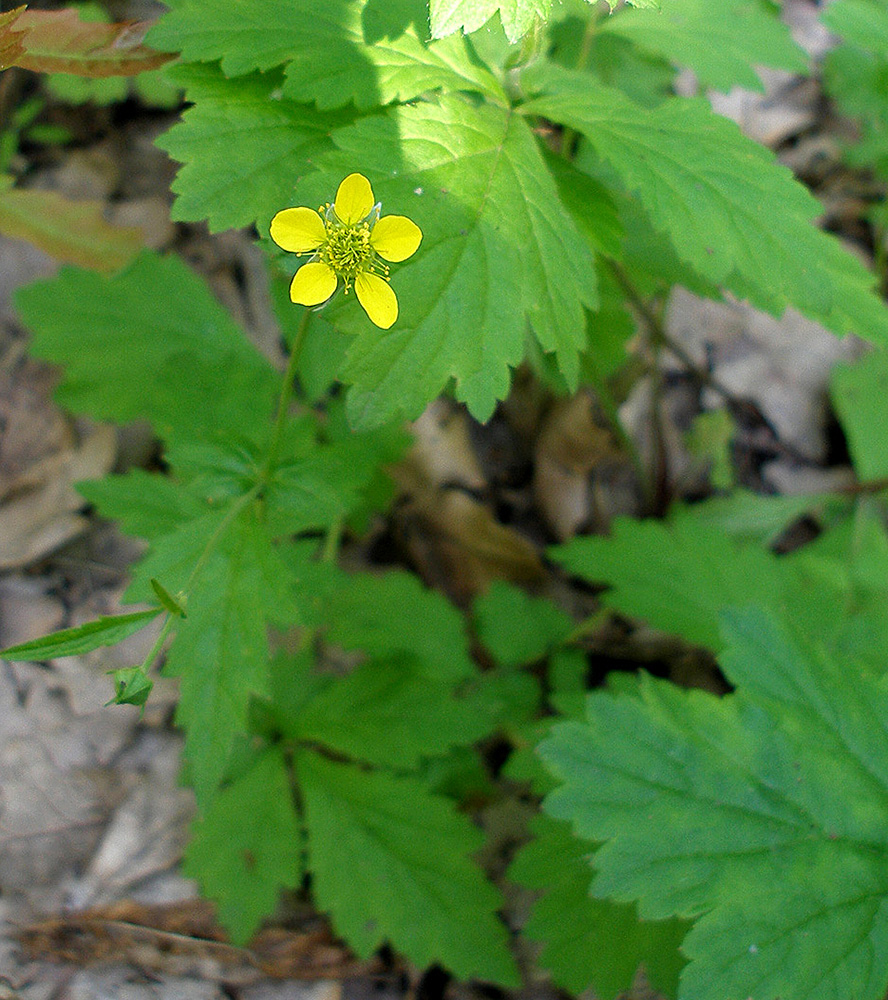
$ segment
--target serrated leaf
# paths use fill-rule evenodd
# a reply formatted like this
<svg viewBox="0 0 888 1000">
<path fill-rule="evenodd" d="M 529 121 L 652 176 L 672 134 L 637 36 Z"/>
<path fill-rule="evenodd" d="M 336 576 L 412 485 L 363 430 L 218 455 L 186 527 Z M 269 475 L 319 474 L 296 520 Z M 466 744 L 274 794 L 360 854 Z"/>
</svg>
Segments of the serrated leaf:
<svg viewBox="0 0 888 1000">
<path fill-rule="evenodd" d="M 544 158 L 556 182 L 561 200 L 593 252 L 612 258 L 619 258 L 625 233 L 615 204 L 606 187 L 574 166 L 572 162 L 564 157 L 547 151 Z"/>
<path fill-rule="evenodd" d="M 65 376 L 56 393 L 60 402 L 74 411 L 120 422 L 147 418 L 162 437 L 233 439 L 266 435 L 280 381 L 272 366 L 248 341 L 201 281 L 179 259 L 143 252 L 128 268 L 111 279 L 68 266 L 55 277 L 20 288 L 14 300 L 23 321 L 35 334 L 31 349 L 36 356 L 65 366 Z"/>
<path fill-rule="evenodd" d="M 301 839 L 287 771 L 279 749 L 275 748 L 262 753 L 246 772 L 221 791 L 192 828 L 192 839 L 186 852 L 184 874 L 198 880 L 205 895 L 216 902 L 220 920 L 236 945 L 245 945 L 263 919 L 274 912 L 282 888 L 296 888 L 301 877 Z"/>
<path fill-rule="evenodd" d="M 127 534 L 148 540 L 165 535 L 175 530 L 184 522 L 194 519 L 206 512 L 206 506 L 196 497 L 167 476 L 149 473 L 141 469 L 132 469 L 121 475 L 110 475 L 101 479 L 77 483 L 77 490 L 87 501 L 95 505 L 102 516 L 117 521 Z"/>
<path fill-rule="evenodd" d="M 434 680 L 455 682 L 471 676 L 477 671 L 468 654 L 468 643 L 462 616 L 441 594 L 425 588 L 415 576 L 398 570 L 383 575 L 355 574 L 330 594 L 323 616 L 330 625 L 327 639 L 348 649 L 361 650 L 372 656 L 383 657 L 401 653 L 415 657 L 419 669 Z"/>
<path fill-rule="evenodd" d="M 573 627 L 571 618 L 550 601 L 531 597 L 518 588 L 503 581 L 494 581 L 485 594 L 476 599 L 473 610 L 475 622 L 480 640 L 492 654 L 497 663 L 504 666 L 518 666 L 532 663 L 540 659 L 569 634 Z"/>
<path fill-rule="evenodd" d="M 163 611 L 160 607 L 148 610 L 113 616 L 104 616 L 94 621 L 62 630 L 40 638 L 0 650 L 0 657 L 15 661 L 39 661 L 84 654 L 100 647 L 114 645 L 143 628 Z"/>
<path fill-rule="evenodd" d="M 767 7 L 756 0 L 670 0 L 661 13 L 654 14 L 648 11 L 624 9 L 600 23 L 598 31 L 625 38 L 649 51 L 665 57 L 678 66 L 692 69 L 702 86 L 726 91 L 737 85 L 762 92 L 764 88 L 754 67 L 761 65 L 803 74 L 807 72 L 807 58 L 804 52 L 792 39 L 788 27 L 779 20 L 776 9 Z"/>
<path fill-rule="evenodd" d="M 102 203 L 87 201 L 72 201 L 52 191 L 10 189 L 0 191 L 0 232 L 9 237 L 27 241 L 58 260 L 105 272 L 117 270 L 132 260 L 144 245 L 142 230 L 111 225 L 104 220 Z"/>
<path fill-rule="evenodd" d="M 654 227 L 668 236 L 680 258 L 707 280 L 726 287 L 766 311 L 780 316 L 790 305 L 838 333 L 853 332 L 878 344 L 888 344 L 888 309 L 873 293 L 873 276 L 834 239 L 815 227 L 811 220 L 821 212 L 821 206 L 766 149 L 745 138 L 734 123 L 718 115 L 701 99 L 670 98 L 654 108 L 643 108 L 616 91 L 596 83 L 589 75 L 565 70 L 551 64 L 540 64 L 524 73 L 525 85 L 544 94 L 523 107 L 524 113 L 541 115 L 577 130 L 644 209 Z"/>
<path fill-rule="evenodd" d="M 488 418 L 509 387 L 510 369 L 522 359 L 528 324 L 543 350 L 555 352 L 567 383 L 575 386 L 578 374 L 578 352 L 584 344 L 583 307 L 597 303 L 591 255 L 561 201 L 532 133 L 522 119 L 507 109 L 487 105 L 475 106 L 455 95 L 436 101 L 391 109 L 386 118 L 367 118 L 333 135 L 340 152 L 323 157 L 323 172 L 296 186 L 302 205 L 328 200 L 342 177 L 359 163 L 386 210 L 409 216 L 423 229 L 421 250 L 395 270 L 391 281 L 400 301 L 400 318 L 390 331 L 373 327 L 360 310 L 351 307 L 330 309 L 331 320 L 355 337 L 344 376 L 350 382 L 349 413 L 356 423 L 371 426 L 402 414 L 417 416 L 453 377 L 457 395 L 481 421 Z"/>
<path fill-rule="evenodd" d="M 316 445 L 312 452 L 293 461 L 282 462 L 273 473 L 266 492 L 268 527 L 273 535 L 294 534 L 313 528 L 328 527 L 361 505 L 364 491 L 379 470 L 375 460 L 379 455 L 368 435 L 356 435 L 353 440 L 338 444 Z"/>
<path fill-rule="evenodd" d="M 837 364 L 833 370 L 831 378 L 831 397 L 846 436 L 858 477 L 864 482 L 888 478 L 888 437 L 885 433 L 885 400 L 888 393 L 888 358 L 882 351 L 875 351 L 852 364 Z"/>
<path fill-rule="evenodd" d="M 150 25 L 146 22 L 129 22 L 110 24 L 81 20 L 76 10 L 71 8 L 57 11 L 23 10 L 12 22 L 0 23 L 0 52 L 4 44 L 4 33 L 12 33 L 21 50 L 10 59 L 9 54 L 4 54 L 3 67 L 14 65 L 40 73 L 67 73 L 90 77 L 129 76 L 157 68 L 171 60 L 171 56 L 141 44 Z"/>
<path fill-rule="evenodd" d="M 539 751 L 564 784 L 546 800 L 546 809 L 557 818 L 570 819 L 581 837 L 607 842 L 594 856 L 593 895 L 623 901 L 637 898 L 641 917 L 658 919 L 676 913 L 698 921 L 682 947 L 691 960 L 681 977 L 680 1000 L 703 1000 L 714 995 L 759 1000 L 834 1000 L 838 997 L 878 1000 L 888 985 L 888 876 L 884 862 L 888 821 L 888 694 L 884 685 L 856 673 L 850 683 L 847 670 L 756 607 L 725 615 L 726 651 L 719 662 L 738 693 L 721 699 L 645 678 L 637 696 L 590 695 L 587 705 L 588 722 L 558 725 Z"/>
<path fill-rule="evenodd" d="M 693 518 L 705 528 L 717 529 L 739 542 L 755 542 L 768 546 L 795 521 L 806 515 L 827 523 L 849 506 L 849 498 L 835 494 L 819 494 L 792 496 L 759 495 L 741 488 L 725 496 L 712 497 L 693 506 Z"/>
<path fill-rule="evenodd" d="M 291 201 L 294 181 L 330 142 L 330 131 L 352 119 L 350 113 L 340 112 L 320 116 L 317 109 L 281 98 L 282 78 L 275 74 L 253 75 L 228 81 L 216 66 L 186 66 L 177 68 L 172 78 L 186 88 L 186 98 L 194 102 L 181 121 L 157 140 L 158 145 L 183 164 L 172 185 L 176 198 L 171 215 L 177 220 L 208 220 L 211 232 L 254 224 L 265 234 L 272 216 Z"/>
<path fill-rule="evenodd" d="M 334 927 L 360 956 L 367 957 L 387 940 L 418 968 L 440 963 L 461 979 L 477 978 L 507 986 L 518 986 L 519 977 L 506 943 L 508 935 L 494 913 L 502 903 L 498 893 L 467 857 L 481 846 L 482 836 L 450 803 L 433 795 L 418 781 L 335 763 L 308 751 L 298 756 L 296 766 L 309 835 L 309 854 L 315 899 L 320 908 L 331 911 Z"/>
<path fill-rule="evenodd" d="M 588 893 L 591 874 L 589 858 L 596 846 L 572 835 L 569 826 L 543 815 L 535 818 L 530 826 L 535 838 L 518 852 L 506 876 L 522 886 L 543 891 L 522 930 L 524 936 L 543 945 L 538 961 L 552 974 L 554 982 L 576 996 L 593 987 L 595 996 L 608 1000 L 631 988 L 639 964 L 644 964 L 647 980 L 654 989 L 673 997 L 677 991 L 679 972 L 686 962 L 678 951 L 688 925 L 676 920 L 651 922 L 639 921 L 634 907 L 596 899 Z"/>
<path fill-rule="evenodd" d="M 579 537 L 549 551 L 549 555 L 567 570 L 591 582 L 608 582 L 615 588 L 602 596 L 605 603 L 628 615 L 644 619 L 657 628 L 683 636 L 688 641 L 716 650 L 720 645 L 718 615 L 723 607 L 761 600 L 764 604 L 783 593 L 783 577 L 775 556 L 754 546 L 740 546 L 718 529 L 697 522 L 692 513 L 673 508 L 673 519 L 668 523 L 617 518 L 613 523 L 611 537 Z"/>
<path fill-rule="evenodd" d="M 189 579 L 180 582 L 174 574 L 154 573 L 150 557 L 139 566 L 140 575 L 163 578 L 174 591 L 185 590 L 188 616 L 179 621 L 176 639 L 167 657 L 166 674 L 181 677 L 176 720 L 186 731 L 185 753 L 199 805 L 207 806 L 225 773 L 228 757 L 237 736 L 248 731 L 248 708 L 251 697 L 267 693 L 269 654 L 267 636 L 267 620 L 277 620 L 288 579 L 252 509 L 248 508 L 235 518 L 224 516 L 201 547 L 200 541 L 213 522 L 206 518 L 200 532 L 188 535 L 198 543 L 180 560 L 181 572 L 188 572 Z M 178 537 L 171 536 L 153 552 L 155 564 L 159 553 L 172 557 Z M 198 554 L 201 572 L 191 581 Z"/>
<path fill-rule="evenodd" d="M 469 33 L 483 26 L 497 11 L 509 41 L 514 42 L 523 37 L 539 20 L 546 21 L 551 13 L 552 0 L 429 0 L 432 35 L 436 37 L 441 37 L 460 30 Z"/>
<path fill-rule="evenodd" d="M 415 770 L 423 758 L 443 755 L 453 746 L 470 745 L 486 735 L 490 728 L 486 714 L 478 710 L 471 701 L 454 699 L 451 685 L 422 675 L 409 660 L 368 662 L 350 674 L 327 685 L 306 704 L 286 733 L 292 738 L 313 741 L 356 760 L 393 768 Z"/>
<path fill-rule="evenodd" d="M 229 78 L 286 64 L 283 96 L 299 101 L 315 103 L 321 110 L 351 103 L 363 110 L 396 100 L 404 102 L 438 88 L 479 91 L 504 102 L 503 90 L 490 72 L 470 58 L 463 38 L 428 44 L 415 4 L 404 10 L 404 19 L 387 18 L 380 31 L 374 31 L 374 5 L 357 0 L 328 0 L 320 8 L 314 0 L 292 0 L 283 10 L 278 0 L 254 0 L 246 8 L 234 10 L 225 0 L 188 0 L 167 13 L 150 32 L 151 43 L 193 61 L 221 60 L 221 69 Z"/>
</svg>

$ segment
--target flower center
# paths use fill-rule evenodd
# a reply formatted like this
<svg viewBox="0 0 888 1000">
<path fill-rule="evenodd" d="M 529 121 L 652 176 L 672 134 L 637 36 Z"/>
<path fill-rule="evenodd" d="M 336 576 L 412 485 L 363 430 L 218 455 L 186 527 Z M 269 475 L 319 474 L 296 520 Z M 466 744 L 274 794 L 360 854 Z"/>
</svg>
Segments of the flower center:
<svg viewBox="0 0 888 1000">
<path fill-rule="evenodd" d="M 349 284 L 360 271 L 368 269 L 375 254 L 370 244 L 370 228 L 366 221 L 354 226 L 344 225 L 328 220 L 325 224 L 327 236 L 326 242 L 320 249 L 319 258 Z"/>
</svg>

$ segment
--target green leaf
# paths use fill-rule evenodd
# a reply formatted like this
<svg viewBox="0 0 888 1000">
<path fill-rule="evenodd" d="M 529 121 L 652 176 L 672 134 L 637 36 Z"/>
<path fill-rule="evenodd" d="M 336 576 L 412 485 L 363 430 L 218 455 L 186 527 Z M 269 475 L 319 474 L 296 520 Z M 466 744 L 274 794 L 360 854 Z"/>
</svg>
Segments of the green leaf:
<svg viewBox="0 0 888 1000">
<path fill-rule="evenodd" d="M 737 432 L 736 424 L 728 409 L 722 408 L 701 413 L 694 418 L 691 428 L 684 436 L 686 446 L 691 455 L 702 461 L 713 487 L 720 490 L 730 490 L 734 484 L 735 477 L 732 459 L 731 444 Z"/>
<path fill-rule="evenodd" d="M 678 950 L 688 926 L 676 920 L 652 922 L 639 921 L 634 907 L 596 899 L 588 894 L 591 875 L 589 857 L 596 846 L 572 836 L 568 824 L 559 823 L 544 815 L 536 817 L 530 826 L 535 838 L 518 852 L 506 876 L 521 885 L 543 891 L 522 931 L 524 936 L 543 945 L 538 962 L 552 974 L 555 984 L 578 996 L 590 988 L 603 1000 L 612 1000 L 616 995 L 630 989 L 639 965 L 644 963 L 647 978 L 653 989 L 674 997 L 677 990 L 679 973 L 685 962 Z"/>
<path fill-rule="evenodd" d="M 576 167 L 565 157 L 546 151 L 545 160 L 556 182 L 561 200 L 593 252 L 612 258 L 619 258 L 625 235 L 616 206 L 609 192 L 605 186 Z"/>
<path fill-rule="evenodd" d="M 842 37 L 845 42 L 870 52 L 888 57 L 888 10 L 882 0 L 837 0 L 825 9 L 820 19 L 829 29 Z"/>
<path fill-rule="evenodd" d="M 193 836 L 186 853 L 184 873 L 200 882 L 202 893 L 217 903 L 219 917 L 236 945 L 246 944 L 263 919 L 274 912 L 282 888 L 296 888 L 301 878 L 301 838 L 289 779 L 280 749 L 274 748 L 260 754 L 248 770 L 220 792 L 192 828 Z"/>
<path fill-rule="evenodd" d="M 873 276 L 832 238 L 810 222 L 823 210 L 817 201 L 776 160 L 770 151 L 745 138 L 734 123 L 712 112 L 706 101 L 672 98 L 653 108 L 643 108 L 616 91 L 599 85 L 590 76 L 545 63 L 524 72 L 524 85 L 543 94 L 523 107 L 524 113 L 541 115 L 581 132 L 597 155 L 645 210 L 654 228 L 668 235 L 680 258 L 707 280 L 724 286 L 760 308 L 779 316 L 790 305 L 838 333 L 852 332 L 880 344 L 888 343 L 888 308 L 872 293 Z"/>
<path fill-rule="evenodd" d="M 744 489 L 735 489 L 730 495 L 709 498 L 693 505 L 693 518 L 705 528 L 718 529 L 738 542 L 756 542 L 769 546 L 794 522 L 803 517 L 811 517 L 826 525 L 849 506 L 849 497 L 833 494 L 821 494 L 790 496 L 759 495 Z"/>
<path fill-rule="evenodd" d="M 473 611 L 479 638 L 498 664 L 505 666 L 518 666 L 535 662 L 543 657 L 569 634 L 573 627 L 571 618 L 549 600 L 531 598 L 520 589 L 503 581 L 494 581 L 484 595 L 476 599 Z"/>
<path fill-rule="evenodd" d="M 508 109 L 486 105 L 475 106 L 457 96 L 391 109 L 386 118 L 367 118 L 333 135 L 340 152 L 322 159 L 324 172 L 297 186 L 303 205 L 329 200 L 341 178 L 359 163 L 386 210 L 413 218 L 424 232 L 420 251 L 396 269 L 391 280 L 400 302 L 400 318 L 390 331 L 373 327 L 355 305 L 330 310 L 331 319 L 354 337 L 344 378 L 353 384 L 349 398 L 349 413 L 356 423 L 374 425 L 402 414 L 415 417 L 453 377 L 457 395 L 479 420 L 486 420 L 509 389 L 510 369 L 522 360 L 528 324 L 543 350 L 554 352 L 568 385 L 577 385 L 579 351 L 584 345 L 583 307 L 597 304 L 592 257 L 560 198 L 528 124 Z"/>
<path fill-rule="evenodd" d="M 427 44 L 425 20 L 418 3 L 398 4 L 404 17 L 380 18 L 375 0 L 328 0 L 320 8 L 314 0 L 292 0 L 283 10 L 278 0 L 253 0 L 245 10 L 235 10 L 224 0 L 187 0 L 162 17 L 151 33 L 151 44 L 167 51 L 180 52 L 186 60 L 207 62 L 218 59 L 227 78 L 286 64 L 283 97 L 316 104 L 321 110 L 350 104 L 365 109 L 396 101 L 405 102 L 435 89 L 476 90 L 504 103 L 503 90 L 491 73 L 471 58 L 462 37 Z"/>
<path fill-rule="evenodd" d="M 292 738 L 317 742 L 355 760 L 395 768 L 415 770 L 423 758 L 443 755 L 453 746 L 470 745 L 486 735 L 490 728 L 487 717 L 469 702 L 454 699 L 450 685 L 424 676 L 408 661 L 373 661 L 360 666 L 346 677 L 337 679 L 320 690 L 303 708 L 286 733 Z"/>
<path fill-rule="evenodd" d="M 331 593 L 324 614 L 325 620 L 330 623 L 329 640 L 346 648 L 361 650 L 374 657 L 385 657 L 395 654 L 408 654 L 416 658 L 418 668 L 432 680 L 455 682 L 474 675 L 476 670 L 468 654 L 468 644 L 462 616 L 441 594 L 426 589 L 414 575 L 393 570 L 383 575 L 355 574 Z"/>
<path fill-rule="evenodd" d="M 386 462 L 398 460 L 406 441 L 396 430 L 394 436 L 388 427 L 366 433 L 350 432 L 340 440 L 327 444 L 312 443 L 311 450 L 288 461 L 282 461 L 274 471 L 266 491 L 267 515 L 269 530 L 273 535 L 294 534 L 314 528 L 324 528 L 367 506 L 368 493 L 381 473 L 380 466 Z"/>
<path fill-rule="evenodd" d="M 110 475 L 101 479 L 77 483 L 78 492 L 88 501 L 93 504 L 104 517 L 115 520 L 126 534 L 149 540 L 173 531 L 185 521 L 193 519 L 207 510 L 200 500 L 167 476 L 148 473 L 140 469 L 132 469 L 122 475 Z"/>
<path fill-rule="evenodd" d="M 15 303 L 24 323 L 34 331 L 32 350 L 36 356 L 65 366 L 65 376 L 56 393 L 59 402 L 74 411 L 121 423 L 147 418 L 161 436 L 227 440 L 265 435 L 281 380 L 268 361 L 251 345 L 201 281 L 179 259 L 145 252 L 128 268 L 111 279 L 69 266 L 56 276 L 19 289 Z"/>
<path fill-rule="evenodd" d="M 352 115 L 344 112 L 322 115 L 312 106 L 294 103 L 281 97 L 282 78 L 274 74 L 226 79 L 216 66 L 182 66 L 175 70 L 175 80 L 186 87 L 186 97 L 195 104 L 183 114 L 181 121 L 157 140 L 158 145 L 183 164 L 171 186 L 177 197 L 172 210 L 173 219 L 189 221 L 208 220 L 211 232 L 254 224 L 266 235 L 270 220 L 277 211 L 293 203 L 293 182 L 305 169 L 305 165 L 331 146 L 330 131 L 347 123 Z"/>
<path fill-rule="evenodd" d="M 0 657 L 14 661 L 40 661 L 69 656 L 81 655 L 103 646 L 112 646 L 143 628 L 163 611 L 160 607 L 147 610 L 114 616 L 104 616 L 94 621 L 59 631 L 38 639 L 12 646 L 0 651 Z"/>
<path fill-rule="evenodd" d="M 808 68 L 805 53 L 792 39 L 788 27 L 779 20 L 776 8 L 768 7 L 756 0 L 670 0 L 662 12 L 655 14 L 648 11 L 624 9 L 601 22 L 599 31 L 626 38 L 643 48 L 665 57 L 678 66 L 692 69 L 702 86 L 726 91 L 737 85 L 759 91 L 765 90 L 754 67 L 762 65 L 805 74 Z"/>
<path fill-rule="evenodd" d="M 871 53 L 848 45 L 838 47 L 828 54 L 824 63 L 824 86 L 844 113 L 857 118 L 860 135 L 856 141 L 843 149 L 844 159 L 851 164 L 874 170 L 883 177 L 888 176 L 888 103 L 884 100 L 888 88 L 888 54 Z"/>
<path fill-rule="evenodd" d="M 839 364 L 834 367 L 831 379 L 831 397 L 846 436 L 858 478 L 864 482 L 888 478 L 888 437 L 885 433 L 886 396 L 888 396 L 888 357 L 883 351 L 874 351 L 852 364 Z"/>
<path fill-rule="evenodd" d="M 320 908 L 331 911 L 334 927 L 361 957 L 367 957 L 387 941 L 419 968 L 439 963 L 461 979 L 477 978 L 506 986 L 517 986 L 520 981 L 507 945 L 506 930 L 494 913 L 502 903 L 498 893 L 467 857 L 481 846 L 482 835 L 446 801 L 430 794 L 419 781 L 335 763 L 307 751 L 297 757 L 296 770 L 305 807 L 314 895 Z"/>
<path fill-rule="evenodd" d="M 185 753 L 199 805 L 206 807 L 225 773 L 227 760 L 237 735 L 248 732 L 248 706 L 252 696 L 265 694 L 268 683 L 267 619 L 278 620 L 288 579 L 252 509 L 248 508 L 238 516 L 219 519 L 215 533 L 198 550 L 202 560 L 200 574 L 193 586 L 181 585 L 187 596 L 187 617 L 179 621 L 176 639 L 167 657 L 166 674 L 181 677 L 176 722 L 186 729 Z M 196 561 L 193 553 L 183 562 L 193 572 Z M 140 568 L 145 573 L 146 560 Z"/>
<path fill-rule="evenodd" d="M 470 33 L 481 27 L 495 14 L 499 12 L 503 27 L 510 41 L 515 42 L 523 36 L 537 23 L 548 19 L 552 8 L 552 0 L 430 0 L 430 18 L 433 37 L 442 37 L 460 30 Z"/>
<path fill-rule="evenodd" d="M 697 920 L 682 948 L 691 961 L 681 977 L 680 1000 L 703 1000 L 712 996 L 825 1000 L 842 997 L 878 1000 L 888 987 L 888 876 L 884 863 L 888 817 L 888 693 L 882 684 L 848 670 L 756 608 L 726 613 L 722 668 L 738 692 L 722 699 L 644 678 L 636 696 L 590 695 L 587 722 L 558 725 L 539 751 L 563 785 L 545 803 L 552 816 L 571 820 L 579 836 L 607 843 L 594 856 L 593 895 L 623 901 L 637 898 L 641 917 L 657 919 L 676 914 Z"/>
<path fill-rule="evenodd" d="M 185 612 L 184 608 L 160 583 L 157 579 L 152 578 L 149 582 L 156 596 L 164 608 L 171 614 L 178 617 L 185 617 Z"/>
<path fill-rule="evenodd" d="M 551 557 L 570 572 L 592 582 L 608 582 L 615 588 L 602 596 L 605 603 L 628 615 L 643 619 L 657 628 L 680 635 L 688 641 L 717 651 L 720 645 L 718 614 L 725 606 L 749 603 L 757 599 L 766 604 L 782 594 L 784 575 L 775 556 L 754 546 L 740 546 L 719 529 L 697 522 L 691 510 L 674 509 L 669 523 L 615 519 L 610 537 L 579 537 L 548 551 Z"/>
</svg>

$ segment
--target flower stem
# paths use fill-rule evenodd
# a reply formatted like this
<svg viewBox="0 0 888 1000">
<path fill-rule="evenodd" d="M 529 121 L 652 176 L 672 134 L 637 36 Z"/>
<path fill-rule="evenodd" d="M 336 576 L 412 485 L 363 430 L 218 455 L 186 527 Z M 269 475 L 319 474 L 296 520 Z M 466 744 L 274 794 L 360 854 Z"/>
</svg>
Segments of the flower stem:
<svg viewBox="0 0 888 1000">
<path fill-rule="evenodd" d="M 266 458 L 261 470 L 260 483 L 266 484 L 278 460 L 294 382 L 311 315 L 310 309 L 305 308 L 298 328 L 291 345 L 289 358 L 280 393 L 272 436 Z"/>
</svg>

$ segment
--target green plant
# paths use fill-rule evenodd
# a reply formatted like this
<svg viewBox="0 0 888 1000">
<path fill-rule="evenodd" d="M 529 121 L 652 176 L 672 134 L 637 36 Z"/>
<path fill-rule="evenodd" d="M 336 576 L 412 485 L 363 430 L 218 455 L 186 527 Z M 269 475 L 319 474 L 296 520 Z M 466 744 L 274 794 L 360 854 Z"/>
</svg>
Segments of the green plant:
<svg viewBox="0 0 888 1000">
<path fill-rule="evenodd" d="M 888 313 L 866 268 L 811 223 L 819 204 L 776 160 L 703 102 L 670 94 L 674 67 L 690 66 L 704 85 L 758 84 L 751 63 L 804 71 L 806 62 L 770 6 L 753 0 L 671 0 L 661 15 L 624 8 L 610 16 L 580 0 L 455 0 L 330 0 L 321 11 L 313 0 L 171 0 L 148 42 L 181 58 L 170 74 L 192 105 L 160 143 L 180 162 L 174 216 L 222 228 L 255 225 L 268 255 L 279 316 L 290 350 L 286 372 L 274 371 L 182 262 L 146 252 L 110 279 L 74 267 L 21 291 L 16 302 L 39 356 L 63 366 L 59 401 L 103 421 L 148 420 L 164 444 L 167 476 L 137 471 L 82 485 L 84 497 L 151 547 L 135 569 L 127 600 L 149 602 L 165 624 L 147 661 L 115 674 L 115 701 L 144 705 L 155 655 L 167 647 L 165 672 L 179 678 L 186 770 L 200 808 L 185 866 L 215 901 L 234 940 L 246 941 L 286 889 L 305 887 L 361 956 L 388 941 L 416 964 L 442 963 L 459 976 L 517 985 L 499 891 L 472 857 L 485 839 L 465 810 L 505 794 L 478 748 L 494 737 L 511 749 L 505 776 L 547 803 L 506 877 L 541 894 L 522 933 L 543 945 L 539 960 L 565 988 L 616 995 L 643 959 L 654 984 L 683 998 L 878 998 L 886 988 L 883 692 L 888 544 L 879 500 L 888 468 L 878 421 L 885 362 L 881 351 L 836 375 L 834 394 L 861 479 L 860 497 L 755 498 L 740 491 L 692 508 L 676 506 L 667 522 L 618 522 L 610 539 L 575 539 L 551 553 L 570 573 L 611 586 L 606 603 L 716 653 L 734 692 L 722 699 L 620 674 L 588 699 L 583 643 L 601 616 L 576 625 L 549 602 L 497 584 L 464 615 L 405 571 L 348 575 L 336 566 L 338 546 L 392 499 L 386 470 L 410 442 L 400 424 L 447 390 L 484 421 L 508 392 L 513 368 L 523 361 L 557 393 L 591 383 L 613 416 L 612 376 L 629 372 L 630 305 L 654 311 L 677 283 L 714 299 L 729 291 L 778 316 L 790 306 L 832 328 L 885 345 Z M 285 291 L 297 266 L 268 239 L 270 222 L 282 209 L 330 203 L 344 177 L 362 173 L 389 211 L 416 220 L 423 243 L 391 273 L 401 314 L 366 317 L 352 296 L 336 295 L 320 312 L 293 306 Z M 124 616 L 4 651 L 6 657 L 47 658 L 116 639 L 143 620 Z M 790 557 L 773 556 L 764 542 L 801 514 L 815 512 L 826 529 L 816 542 Z M 358 666 L 343 674 L 327 668 L 329 649 L 359 653 Z M 647 346 L 654 361 L 664 346 L 652 325 Z M 372 230 L 373 216 L 339 219 L 348 226 Z M 634 456 L 652 508 L 657 489 Z M 714 58 L 717 25 L 732 24 Z M 337 256 L 332 274 L 356 278 Z"/>
</svg>

